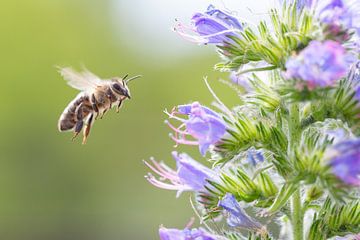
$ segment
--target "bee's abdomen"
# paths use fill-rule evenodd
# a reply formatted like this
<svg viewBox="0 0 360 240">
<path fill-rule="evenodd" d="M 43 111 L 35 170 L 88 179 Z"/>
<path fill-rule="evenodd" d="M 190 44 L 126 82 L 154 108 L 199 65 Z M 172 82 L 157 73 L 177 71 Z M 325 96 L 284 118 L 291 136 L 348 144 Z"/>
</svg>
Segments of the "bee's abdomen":
<svg viewBox="0 0 360 240">
<path fill-rule="evenodd" d="M 71 130 L 75 127 L 76 123 L 78 120 L 76 115 L 76 111 L 78 111 L 79 105 L 82 109 L 82 117 L 84 118 L 90 113 L 92 109 L 89 100 L 88 96 L 84 95 L 79 95 L 71 102 L 70 102 L 60 117 L 58 125 L 59 131 L 66 131 Z"/>
</svg>

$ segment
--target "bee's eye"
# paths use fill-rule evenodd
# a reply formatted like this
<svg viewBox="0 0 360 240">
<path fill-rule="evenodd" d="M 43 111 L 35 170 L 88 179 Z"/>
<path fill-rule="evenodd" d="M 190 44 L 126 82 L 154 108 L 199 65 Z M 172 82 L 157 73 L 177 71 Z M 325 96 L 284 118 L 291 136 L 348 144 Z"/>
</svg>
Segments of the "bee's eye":
<svg viewBox="0 0 360 240">
<path fill-rule="evenodd" d="M 123 94 L 124 92 L 123 88 L 117 83 L 114 83 L 112 86 L 112 87 L 115 91 L 116 92 L 120 94 Z"/>
</svg>

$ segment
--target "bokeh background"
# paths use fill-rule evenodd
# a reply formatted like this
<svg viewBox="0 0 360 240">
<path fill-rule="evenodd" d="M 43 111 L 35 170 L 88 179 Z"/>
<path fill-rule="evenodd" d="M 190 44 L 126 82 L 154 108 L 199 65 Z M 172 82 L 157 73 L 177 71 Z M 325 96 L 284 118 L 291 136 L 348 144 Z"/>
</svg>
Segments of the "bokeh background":
<svg viewBox="0 0 360 240">
<path fill-rule="evenodd" d="M 158 239 L 157 232 L 160 224 L 170 227 L 182 228 L 194 214 L 189 204 L 189 194 L 184 194 L 176 200 L 174 192 L 157 189 L 146 182 L 143 176 L 147 171 L 141 160 L 153 156 L 174 166 L 170 153 L 174 147 L 168 136 L 169 130 L 163 122 L 166 118 L 162 111 L 175 105 L 197 100 L 205 104 L 211 104 L 212 98 L 202 79 L 206 75 L 220 97 L 230 106 L 238 100 L 236 94 L 217 81 L 218 77 L 227 78 L 226 74 L 215 73 L 211 68 L 219 60 L 212 46 L 196 46 L 182 39 L 170 30 L 176 18 L 187 23 L 193 12 L 203 10 L 211 3 L 237 9 L 240 16 L 247 20 L 256 21 L 257 17 L 266 13 L 266 8 L 275 1 L 265 1 L 230 0 L 226 1 L 182 0 L 1 0 L 0 7 L 0 162 L 0 239 L 50 239 L 105 240 L 120 239 Z M 79 139 L 75 142 L 70 141 L 71 133 L 58 133 L 57 121 L 64 108 L 78 92 L 69 87 L 56 71 L 56 66 L 72 66 L 78 69 L 83 65 L 101 77 L 143 74 L 143 79 L 132 82 L 131 89 L 133 98 L 125 103 L 120 113 L 109 112 L 103 120 L 96 121 L 87 145 L 82 146 Z M 200 159 L 196 148 L 180 147 L 177 151 L 187 151 L 195 158 Z"/>
</svg>

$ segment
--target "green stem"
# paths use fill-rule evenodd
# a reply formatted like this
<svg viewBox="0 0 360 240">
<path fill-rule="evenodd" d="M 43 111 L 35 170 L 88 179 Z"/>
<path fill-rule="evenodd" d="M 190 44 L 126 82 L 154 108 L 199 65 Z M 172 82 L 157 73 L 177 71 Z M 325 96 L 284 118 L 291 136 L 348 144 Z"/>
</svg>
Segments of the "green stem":
<svg viewBox="0 0 360 240">
<path fill-rule="evenodd" d="M 299 108 L 299 104 L 293 103 L 290 107 L 288 123 L 289 127 L 289 138 L 288 155 L 289 159 L 294 159 L 295 151 L 294 153 L 296 147 L 299 143 L 301 135 L 300 117 Z M 293 240 L 303 240 L 303 217 L 300 186 L 293 194 L 291 201 L 291 220 L 293 232 Z"/>
<path fill-rule="evenodd" d="M 293 195 L 291 201 L 291 208 L 292 214 L 291 219 L 293 230 L 293 240 L 303 240 L 303 218 L 302 209 L 301 196 L 300 189 L 297 189 Z"/>
<path fill-rule="evenodd" d="M 295 103 L 294 103 L 290 106 L 289 119 L 288 123 L 289 127 L 289 142 L 288 153 L 289 157 L 292 157 L 294 153 L 294 149 L 297 145 L 300 139 L 301 129 L 300 120 L 299 105 Z"/>
</svg>

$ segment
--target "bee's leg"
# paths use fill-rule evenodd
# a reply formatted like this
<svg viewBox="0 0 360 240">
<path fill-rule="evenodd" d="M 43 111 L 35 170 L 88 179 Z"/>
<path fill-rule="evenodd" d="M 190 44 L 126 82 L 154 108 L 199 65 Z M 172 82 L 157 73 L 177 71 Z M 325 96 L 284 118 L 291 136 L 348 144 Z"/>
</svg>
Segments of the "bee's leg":
<svg viewBox="0 0 360 240">
<path fill-rule="evenodd" d="M 75 115 L 77 119 L 76 124 L 74 130 L 74 134 L 72 138 L 73 141 L 78 135 L 81 131 L 83 127 L 83 111 L 82 106 L 83 108 L 83 103 L 81 103 L 77 108 L 75 111 Z"/>
<path fill-rule="evenodd" d="M 108 109 L 109 108 L 105 108 L 102 113 L 100 119 L 103 119 L 103 117 L 107 111 Z"/>
<path fill-rule="evenodd" d="M 117 100 L 116 96 L 115 96 L 110 88 L 108 88 L 106 92 L 106 95 L 109 101 L 109 109 L 111 109 L 112 105 L 112 103 L 116 101 Z"/>
<path fill-rule="evenodd" d="M 83 120 L 78 120 L 80 121 L 77 121 L 75 126 L 74 133 L 73 138 L 72 136 L 72 141 L 76 140 L 75 139 L 81 131 L 83 127 Z"/>
<path fill-rule="evenodd" d="M 83 134 L 83 139 L 82 144 L 86 144 L 87 139 L 90 133 L 91 128 L 93 121 L 93 115 L 95 114 L 91 113 L 86 121 L 85 126 L 83 133 L 84 135 Z"/>
<path fill-rule="evenodd" d="M 120 108 L 122 104 L 122 100 L 119 100 L 119 102 L 117 106 L 116 112 L 119 113 Z"/>
<path fill-rule="evenodd" d="M 90 99 L 91 105 L 92 103 L 92 108 L 96 114 L 96 118 L 97 118 L 99 114 L 99 110 L 97 106 L 98 104 L 97 100 L 96 99 L 94 94 L 92 94 Z"/>
</svg>

